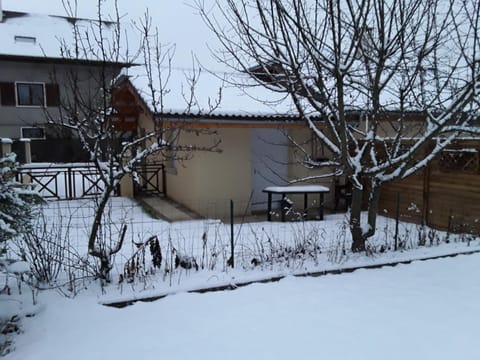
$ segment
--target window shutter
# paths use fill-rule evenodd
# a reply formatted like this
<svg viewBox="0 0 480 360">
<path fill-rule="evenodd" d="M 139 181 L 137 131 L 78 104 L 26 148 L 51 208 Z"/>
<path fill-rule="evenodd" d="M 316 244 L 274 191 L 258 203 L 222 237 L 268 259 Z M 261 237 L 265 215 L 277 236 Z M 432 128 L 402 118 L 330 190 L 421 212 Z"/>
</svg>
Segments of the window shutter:
<svg viewBox="0 0 480 360">
<path fill-rule="evenodd" d="M 15 87 L 14 83 L 4 82 L 0 82 L 0 99 L 1 105 L 6 106 L 14 106 L 16 105 L 15 98 Z"/>
<path fill-rule="evenodd" d="M 58 84 L 45 84 L 46 93 L 46 97 L 47 107 L 56 107 L 60 106 L 60 95 L 59 88 Z"/>
</svg>

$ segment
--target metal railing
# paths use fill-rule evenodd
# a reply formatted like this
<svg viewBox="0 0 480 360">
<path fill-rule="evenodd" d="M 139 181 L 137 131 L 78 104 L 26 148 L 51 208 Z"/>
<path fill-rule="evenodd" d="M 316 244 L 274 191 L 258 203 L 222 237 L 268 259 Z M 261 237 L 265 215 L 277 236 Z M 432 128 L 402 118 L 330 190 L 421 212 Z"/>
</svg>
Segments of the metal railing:
<svg viewBox="0 0 480 360">
<path fill-rule="evenodd" d="M 103 192 L 104 187 L 99 173 L 93 164 L 89 163 L 71 163 L 67 164 L 45 163 L 31 163 L 22 165 L 18 168 L 17 181 L 24 183 L 31 183 L 42 196 L 47 199 L 67 200 L 87 198 L 97 196 Z"/>
<path fill-rule="evenodd" d="M 162 195 L 166 196 L 167 191 L 166 186 L 166 181 L 165 168 L 164 164 L 160 163 L 151 163 L 149 164 L 143 164 L 136 166 L 136 170 L 138 177 L 138 183 L 135 183 L 135 195 Z"/>
<path fill-rule="evenodd" d="M 16 175 L 17 181 L 25 184 L 30 183 L 45 199 L 68 200 L 88 198 L 97 196 L 103 192 L 105 187 L 102 181 L 100 174 L 96 168 L 92 163 L 28 163 L 20 166 Z M 136 166 L 137 180 L 139 181 L 134 183 L 136 195 L 166 195 L 166 184 L 165 173 L 163 164 L 145 164 Z M 117 189 L 114 195 L 119 195 L 119 190 Z"/>
</svg>

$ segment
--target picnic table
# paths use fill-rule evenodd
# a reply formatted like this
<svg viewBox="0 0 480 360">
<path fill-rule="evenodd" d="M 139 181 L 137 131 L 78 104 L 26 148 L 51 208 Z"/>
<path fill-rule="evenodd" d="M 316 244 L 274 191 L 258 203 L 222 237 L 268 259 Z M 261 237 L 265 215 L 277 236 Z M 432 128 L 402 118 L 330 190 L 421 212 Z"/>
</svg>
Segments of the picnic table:
<svg viewBox="0 0 480 360">
<path fill-rule="evenodd" d="M 319 194 L 319 219 L 323 221 L 323 212 L 324 194 L 329 192 L 330 190 L 328 187 L 320 185 L 296 185 L 294 186 L 270 186 L 263 189 L 263 192 L 268 194 L 268 211 L 267 220 L 271 222 L 272 202 L 272 195 L 275 194 L 281 195 L 282 199 L 281 204 L 281 218 L 282 222 L 285 221 L 286 210 L 285 203 L 285 199 L 288 194 L 304 194 L 304 210 L 303 214 L 305 218 L 308 210 L 308 194 Z"/>
</svg>

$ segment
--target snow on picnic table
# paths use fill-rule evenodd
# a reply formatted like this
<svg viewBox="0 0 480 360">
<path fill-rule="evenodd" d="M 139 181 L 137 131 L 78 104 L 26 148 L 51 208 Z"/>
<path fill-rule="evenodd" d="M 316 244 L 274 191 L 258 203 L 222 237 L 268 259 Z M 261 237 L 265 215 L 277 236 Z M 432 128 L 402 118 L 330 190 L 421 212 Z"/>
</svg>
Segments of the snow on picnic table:
<svg viewBox="0 0 480 360">
<path fill-rule="evenodd" d="M 360 359 L 463 359 L 480 359 L 478 337 L 480 326 L 480 312 L 477 304 L 480 293 L 480 253 L 373 270 L 359 270 L 350 274 L 332 275 L 316 278 L 287 278 L 277 283 L 251 285 L 237 290 L 202 294 L 183 293 L 150 303 L 140 303 L 121 309 L 97 305 L 95 297 L 84 293 L 70 300 L 52 292 L 42 293 L 39 301 L 46 306 L 37 316 L 25 320 L 23 333 L 16 340 L 16 351 L 5 358 L 9 360 L 102 359 Z"/>
<path fill-rule="evenodd" d="M 263 190 L 264 192 L 281 193 L 312 193 L 325 192 L 329 192 L 330 190 L 328 187 L 320 185 L 295 185 L 291 186 L 271 186 L 267 187 Z"/>
</svg>

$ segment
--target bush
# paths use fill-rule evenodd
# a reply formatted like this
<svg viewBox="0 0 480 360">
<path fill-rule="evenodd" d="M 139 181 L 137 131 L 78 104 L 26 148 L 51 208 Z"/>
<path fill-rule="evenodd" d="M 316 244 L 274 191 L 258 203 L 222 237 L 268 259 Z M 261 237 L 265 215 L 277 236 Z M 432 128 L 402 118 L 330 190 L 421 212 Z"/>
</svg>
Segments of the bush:
<svg viewBox="0 0 480 360">
<path fill-rule="evenodd" d="M 34 216 L 35 204 L 42 202 L 40 195 L 35 191 L 27 186 L 19 183 L 15 179 L 15 175 L 17 170 L 15 160 L 16 156 L 13 152 L 0 159 L 0 256 L 5 252 L 6 242 L 15 236 L 27 232 L 31 229 L 31 222 Z"/>
</svg>

